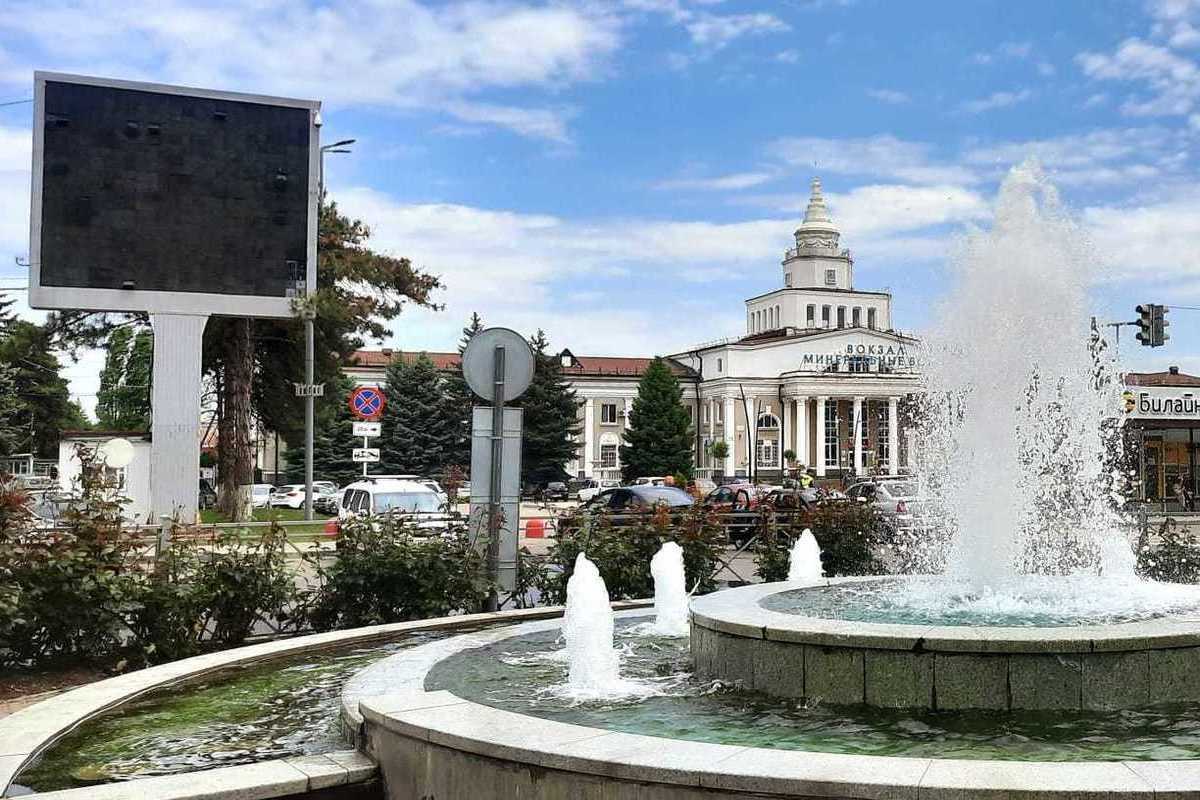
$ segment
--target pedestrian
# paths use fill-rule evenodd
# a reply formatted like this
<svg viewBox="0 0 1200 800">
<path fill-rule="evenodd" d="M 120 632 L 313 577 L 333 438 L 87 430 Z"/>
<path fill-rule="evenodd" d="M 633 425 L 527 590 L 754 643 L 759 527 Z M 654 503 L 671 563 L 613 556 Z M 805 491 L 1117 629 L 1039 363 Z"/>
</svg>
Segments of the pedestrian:
<svg viewBox="0 0 1200 800">
<path fill-rule="evenodd" d="M 813 484 L 815 479 L 814 476 L 810 470 L 802 470 L 800 476 L 800 484 L 802 489 L 809 489 Z"/>
</svg>

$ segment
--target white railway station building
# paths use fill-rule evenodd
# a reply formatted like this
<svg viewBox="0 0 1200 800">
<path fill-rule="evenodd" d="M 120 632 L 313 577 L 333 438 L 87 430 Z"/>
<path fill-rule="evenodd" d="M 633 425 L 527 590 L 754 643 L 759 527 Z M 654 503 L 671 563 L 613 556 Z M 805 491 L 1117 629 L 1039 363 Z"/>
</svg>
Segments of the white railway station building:
<svg viewBox="0 0 1200 800">
<path fill-rule="evenodd" d="M 804 467 L 820 477 L 898 472 L 906 467 L 913 446 L 907 399 L 919 392 L 919 341 L 893 329 L 891 293 L 855 289 L 853 257 L 840 243 L 840 234 L 826 206 L 819 179 L 814 179 L 808 208 L 782 263 L 781 287 L 745 301 L 746 325 L 743 335 L 702 344 L 667 356 L 679 380 L 695 426 L 697 474 L 777 477 L 784 469 Z M 581 399 L 579 451 L 568 471 L 581 477 L 620 477 L 619 446 L 641 375 L 651 359 L 577 356 L 565 349 L 561 355 L 563 371 Z M 378 383 L 389 360 L 415 355 L 391 350 L 358 351 L 346 371 L 361 383 Z M 443 370 L 457 368 L 458 353 L 428 353 Z M 716 440 L 725 442 L 728 455 L 716 460 L 709 449 Z"/>
</svg>

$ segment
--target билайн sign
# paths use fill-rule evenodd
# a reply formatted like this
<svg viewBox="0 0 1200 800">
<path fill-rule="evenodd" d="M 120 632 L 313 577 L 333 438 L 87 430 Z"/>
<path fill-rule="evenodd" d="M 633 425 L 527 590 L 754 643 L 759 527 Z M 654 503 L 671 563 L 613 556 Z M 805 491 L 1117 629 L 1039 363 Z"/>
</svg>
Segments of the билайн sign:
<svg viewBox="0 0 1200 800">
<path fill-rule="evenodd" d="M 1200 420 L 1200 400 L 1195 393 L 1176 387 L 1134 387 L 1123 392 L 1124 409 L 1127 416 L 1136 418 L 1159 419 L 1189 419 Z"/>
</svg>

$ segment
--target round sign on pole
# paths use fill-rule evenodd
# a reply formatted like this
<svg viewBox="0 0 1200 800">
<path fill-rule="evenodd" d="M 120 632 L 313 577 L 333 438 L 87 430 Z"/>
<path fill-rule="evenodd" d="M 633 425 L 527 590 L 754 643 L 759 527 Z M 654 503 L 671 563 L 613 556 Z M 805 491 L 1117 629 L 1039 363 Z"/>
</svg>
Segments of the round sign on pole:
<svg viewBox="0 0 1200 800">
<path fill-rule="evenodd" d="M 473 392 L 488 401 L 494 401 L 496 348 L 504 348 L 503 368 L 504 388 L 503 402 L 509 402 L 521 396 L 528 387 L 533 377 L 534 367 L 533 353 L 525 339 L 516 332 L 506 328 L 487 328 L 474 335 L 467 344 L 462 359 L 462 367 L 464 378 Z"/>
<path fill-rule="evenodd" d="M 359 418 L 365 420 L 377 420 L 382 414 L 387 401 L 384 394 L 378 387 L 361 386 L 353 390 L 349 398 L 349 405 L 352 412 Z"/>
</svg>

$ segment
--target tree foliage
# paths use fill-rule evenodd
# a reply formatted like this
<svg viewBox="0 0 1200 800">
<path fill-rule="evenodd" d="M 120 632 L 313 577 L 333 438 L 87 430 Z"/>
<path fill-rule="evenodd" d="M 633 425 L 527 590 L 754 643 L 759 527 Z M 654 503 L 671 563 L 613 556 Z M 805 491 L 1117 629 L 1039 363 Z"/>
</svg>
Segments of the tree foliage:
<svg viewBox="0 0 1200 800">
<path fill-rule="evenodd" d="M 467 326 L 463 328 L 458 350 L 460 358 L 460 366 L 446 376 L 446 390 L 449 396 L 448 412 L 453 416 L 452 427 L 454 440 L 448 459 L 449 464 L 465 470 L 469 469 L 471 454 L 471 436 L 472 408 L 481 402 L 467 384 L 461 368 L 461 359 L 467 345 L 476 334 L 485 328 L 479 313 L 473 313 Z"/>
<path fill-rule="evenodd" d="M 60 374 L 61 364 L 51 351 L 53 344 L 50 331 L 46 327 L 19 320 L 11 320 L 6 323 L 0 336 L 0 366 L 8 375 L 9 396 L 17 401 L 8 404 L 9 436 L 5 437 L 9 442 L 10 452 L 31 452 L 40 457 L 57 457 L 57 450 L 62 431 L 81 427 L 80 410 L 71 400 L 66 379 Z"/>
<path fill-rule="evenodd" d="M 96 411 L 99 424 L 105 428 L 115 430 L 148 430 L 150 426 L 151 387 L 153 356 L 153 333 L 147 328 L 135 329 L 130 326 L 122 326 L 113 330 L 107 339 L 105 365 L 101 372 Z"/>
<path fill-rule="evenodd" d="M 578 420 L 579 401 L 575 392 L 563 377 L 559 360 L 555 354 L 549 352 L 549 344 L 542 329 L 529 340 L 534 356 L 534 373 L 530 386 L 518 402 L 523 411 L 522 483 L 542 486 L 546 482 L 564 480 L 567 476 L 565 465 L 575 457 L 575 440 L 581 429 Z"/>
<path fill-rule="evenodd" d="M 381 453 L 380 472 L 433 476 L 441 474 L 447 467 L 458 435 L 454 428 L 458 415 L 451 408 L 444 377 L 425 353 L 412 358 L 398 358 L 389 365 L 385 374 L 388 401 L 381 419 L 382 433 L 378 443 Z"/>
<path fill-rule="evenodd" d="M 693 443 L 690 417 L 682 401 L 682 390 L 678 380 L 662 358 L 655 358 L 642 375 L 620 452 L 623 478 L 627 481 L 643 476 L 672 475 L 679 473 L 690 477 L 693 469 Z"/>
</svg>

